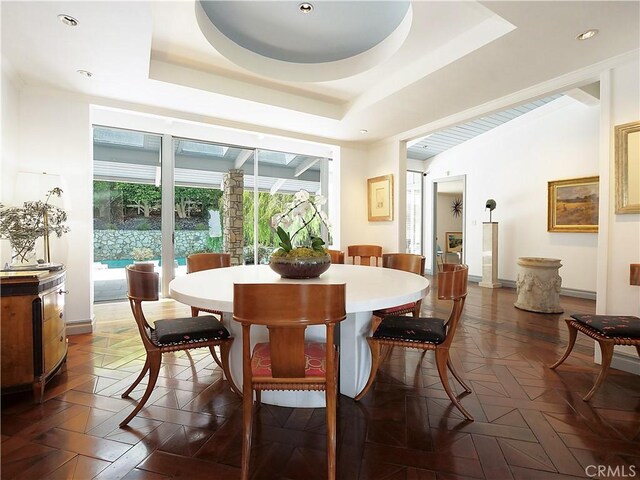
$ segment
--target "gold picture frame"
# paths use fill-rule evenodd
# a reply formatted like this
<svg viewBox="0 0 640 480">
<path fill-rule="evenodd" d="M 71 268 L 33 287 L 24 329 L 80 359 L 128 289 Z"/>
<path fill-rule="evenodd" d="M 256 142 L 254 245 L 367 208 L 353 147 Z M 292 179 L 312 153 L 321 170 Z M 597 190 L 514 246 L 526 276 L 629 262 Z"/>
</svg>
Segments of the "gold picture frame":
<svg viewBox="0 0 640 480">
<path fill-rule="evenodd" d="M 548 181 L 548 232 L 567 232 L 594 233 L 598 231 L 599 185 L 599 176 L 553 181 Z"/>
<path fill-rule="evenodd" d="M 446 253 L 458 253 L 462 252 L 463 242 L 463 232 L 445 232 L 446 244 Z"/>
<path fill-rule="evenodd" d="M 393 175 L 391 174 L 368 179 L 368 221 L 389 221 L 393 220 Z"/>
<path fill-rule="evenodd" d="M 631 214 L 640 213 L 640 121 L 615 126 L 615 137 L 615 214 Z"/>
</svg>

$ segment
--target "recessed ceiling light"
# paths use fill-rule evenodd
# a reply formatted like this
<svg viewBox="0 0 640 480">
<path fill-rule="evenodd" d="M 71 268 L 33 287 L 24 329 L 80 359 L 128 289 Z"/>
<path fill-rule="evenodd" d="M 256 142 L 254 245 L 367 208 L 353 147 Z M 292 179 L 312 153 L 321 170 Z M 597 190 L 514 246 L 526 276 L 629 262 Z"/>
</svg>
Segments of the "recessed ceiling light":
<svg viewBox="0 0 640 480">
<path fill-rule="evenodd" d="M 365 134 L 369 132 L 368 131 L 367 129 L 361 129 L 360 132 L 361 134 Z"/>
<path fill-rule="evenodd" d="M 69 15 L 65 14 L 59 14 L 58 17 L 59 20 L 66 25 L 74 27 L 78 25 L 79 21 L 75 18 Z"/>
<path fill-rule="evenodd" d="M 77 73 L 86 77 L 92 77 L 93 75 L 90 71 L 84 70 L 77 70 Z"/>
<path fill-rule="evenodd" d="M 585 40 L 589 39 L 593 37 L 598 33 L 598 29 L 590 29 L 586 31 L 578 35 L 577 35 L 576 39 L 579 40 Z"/>
<path fill-rule="evenodd" d="M 307 2 L 306 2 L 299 4 L 299 9 L 302 13 L 306 14 L 311 13 L 311 12 L 313 9 L 314 8 L 312 4 Z"/>
</svg>

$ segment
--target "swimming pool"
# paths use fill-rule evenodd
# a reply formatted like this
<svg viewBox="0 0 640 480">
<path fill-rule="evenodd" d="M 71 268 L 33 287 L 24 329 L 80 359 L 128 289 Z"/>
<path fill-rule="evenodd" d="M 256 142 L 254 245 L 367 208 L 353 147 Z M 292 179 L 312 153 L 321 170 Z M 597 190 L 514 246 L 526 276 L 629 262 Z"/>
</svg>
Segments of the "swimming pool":
<svg viewBox="0 0 640 480">
<path fill-rule="evenodd" d="M 134 263 L 134 259 L 119 259 L 115 260 L 103 260 L 98 263 L 106 264 L 109 269 L 122 269 L 129 265 Z M 186 257 L 180 257 L 175 259 L 180 267 L 186 265 Z M 154 258 L 149 261 L 157 261 L 161 266 L 161 260 L 158 258 Z"/>
</svg>

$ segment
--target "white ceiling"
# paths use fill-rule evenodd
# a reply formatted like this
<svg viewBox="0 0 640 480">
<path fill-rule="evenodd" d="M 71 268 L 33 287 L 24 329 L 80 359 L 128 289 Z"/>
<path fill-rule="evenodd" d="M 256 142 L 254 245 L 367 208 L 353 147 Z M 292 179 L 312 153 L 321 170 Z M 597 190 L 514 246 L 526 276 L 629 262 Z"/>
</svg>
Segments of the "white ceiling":
<svg viewBox="0 0 640 480">
<path fill-rule="evenodd" d="M 340 67 L 332 64 L 312 64 L 303 74 L 323 81 L 301 81 L 294 64 L 280 61 L 277 67 L 254 56 L 262 74 L 238 65 L 250 57 L 233 57 L 236 64 L 212 47 L 199 25 L 197 15 L 199 4 L 192 1 L 159 2 L 21 2 L 1 1 L 2 54 L 25 83 L 48 86 L 108 99 L 206 116 L 226 121 L 258 125 L 272 131 L 289 131 L 333 140 L 373 141 L 415 129 L 438 120 L 639 48 L 640 44 L 640 2 L 581 1 L 555 2 L 411 2 L 411 25 L 403 42 L 391 56 L 380 55 L 375 65 L 364 72 L 336 80 L 328 80 L 322 71 Z M 81 23 L 75 29 L 64 25 L 55 18 L 60 12 L 76 17 Z M 591 40 L 580 42 L 574 36 L 591 27 L 601 32 Z M 79 69 L 93 71 L 93 78 L 85 78 L 75 72 Z M 267 8 L 273 2 L 255 2 Z M 359 55 L 344 61 L 357 63 Z"/>
</svg>

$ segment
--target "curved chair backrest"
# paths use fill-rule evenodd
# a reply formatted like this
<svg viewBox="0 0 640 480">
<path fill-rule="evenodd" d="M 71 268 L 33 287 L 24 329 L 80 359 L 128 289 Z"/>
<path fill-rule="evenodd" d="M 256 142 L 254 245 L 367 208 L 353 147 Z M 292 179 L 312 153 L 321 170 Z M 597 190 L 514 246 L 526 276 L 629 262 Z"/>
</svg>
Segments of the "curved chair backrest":
<svg viewBox="0 0 640 480">
<path fill-rule="evenodd" d="M 382 266 L 385 268 L 389 268 L 401 270 L 413 273 L 420 275 L 424 275 L 425 263 L 426 260 L 424 256 L 406 253 L 391 253 L 382 255 Z"/>
<path fill-rule="evenodd" d="M 158 300 L 159 274 L 154 271 L 154 265 L 150 264 L 141 263 L 126 266 L 126 271 L 128 291 L 128 296 L 130 300 L 149 301 L 154 301 Z"/>
<path fill-rule="evenodd" d="M 157 301 L 159 298 L 158 294 L 159 286 L 159 274 L 153 271 L 153 264 L 133 264 L 126 267 L 126 272 L 128 292 L 128 297 L 133 315 L 138 327 L 139 332 L 144 345 L 147 350 L 156 348 L 151 339 L 151 333 L 152 329 L 145 317 L 141 304 L 144 301 Z"/>
<path fill-rule="evenodd" d="M 467 294 L 468 272 L 468 266 L 463 264 L 443 264 L 443 271 L 437 273 L 438 280 L 437 289 L 438 298 L 441 300 L 453 300 L 453 307 L 446 325 L 446 338 L 442 345 L 447 346 L 451 344 L 462 313 Z"/>
<path fill-rule="evenodd" d="M 250 355 L 250 326 L 255 325 L 268 326 L 271 357 L 271 366 L 274 378 L 289 378 L 304 381 L 305 371 L 304 334 L 307 326 L 324 324 L 327 328 L 326 345 L 327 351 L 333 347 L 333 334 L 335 324 L 345 319 L 345 284 L 234 284 L 234 306 L 233 319 L 243 325 L 243 354 L 244 374 L 251 376 Z M 327 375 L 335 369 L 332 355 L 327 355 Z"/>
<path fill-rule="evenodd" d="M 231 255 L 227 253 L 195 253 L 197 254 L 192 254 L 187 257 L 187 273 L 191 273 L 205 270 L 231 266 Z"/>
<path fill-rule="evenodd" d="M 375 265 L 378 266 L 378 258 L 382 256 L 382 247 L 377 245 L 349 245 L 348 248 L 348 256 L 352 258 L 352 263 L 356 265 L 356 257 L 360 257 L 360 265 L 371 265 L 371 257 L 375 257 Z"/>
<path fill-rule="evenodd" d="M 442 300 L 458 300 L 467 296 L 468 266 L 463 264 L 444 264 L 441 271 L 437 273 L 438 281 L 438 298 Z"/>
<path fill-rule="evenodd" d="M 344 251 L 336 250 L 329 249 L 328 252 L 331 258 L 331 263 L 334 264 L 344 264 L 345 262 L 345 255 Z"/>
</svg>

